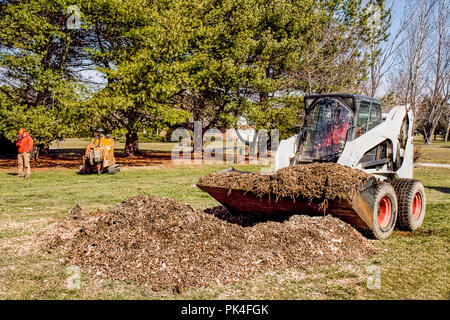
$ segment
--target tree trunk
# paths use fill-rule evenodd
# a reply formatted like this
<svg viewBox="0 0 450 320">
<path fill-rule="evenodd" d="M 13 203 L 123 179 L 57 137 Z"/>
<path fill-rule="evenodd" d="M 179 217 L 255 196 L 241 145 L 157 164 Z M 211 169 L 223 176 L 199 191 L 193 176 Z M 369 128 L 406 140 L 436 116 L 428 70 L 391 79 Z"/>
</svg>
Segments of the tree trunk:
<svg viewBox="0 0 450 320">
<path fill-rule="evenodd" d="M 427 139 L 427 130 L 422 124 L 422 128 L 421 133 L 423 137 L 424 143 Z"/>
<path fill-rule="evenodd" d="M 126 134 L 125 151 L 124 149 L 126 157 L 127 156 L 132 156 L 138 154 L 139 154 L 138 136 L 137 133 L 129 132 Z"/>
<path fill-rule="evenodd" d="M 448 139 L 450 128 L 450 120 L 447 125 L 446 131 L 444 139 L 445 144 L 448 140 Z"/>
<path fill-rule="evenodd" d="M 40 143 L 35 143 L 30 153 L 31 160 L 38 161 L 41 154 L 49 154 L 49 148 L 45 148 L 44 144 Z"/>
<path fill-rule="evenodd" d="M 426 129 L 426 135 L 425 144 L 430 145 L 432 142 L 433 136 L 435 131 L 435 127 L 431 125 L 428 125 Z"/>
<path fill-rule="evenodd" d="M 39 160 L 40 148 L 38 144 L 34 144 L 30 155 L 32 160 L 36 161 Z"/>
</svg>

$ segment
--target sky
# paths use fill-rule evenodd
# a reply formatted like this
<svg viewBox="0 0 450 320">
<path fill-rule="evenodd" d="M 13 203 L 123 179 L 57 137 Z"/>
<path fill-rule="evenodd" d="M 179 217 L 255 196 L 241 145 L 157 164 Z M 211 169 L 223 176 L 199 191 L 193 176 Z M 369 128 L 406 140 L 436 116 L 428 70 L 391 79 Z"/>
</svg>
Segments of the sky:
<svg viewBox="0 0 450 320">
<path fill-rule="evenodd" d="M 401 26 L 402 21 L 404 14 L 405 8 L 408 0 L 387 0 L 387 7 L 391 9 L 391 25 L 389 29 L 390 36 L 386 45 L 388 45 Z M 389 89 L 388 82 L 387 84 L 386 79 L 382 79 L 376 94 L 376 97 L 379 98 L 387 94 Z"/>
<path fill-rule="evenodd" d="M 391 29 L 396 30 L 399 28 L 400 22 L 403 16 L 403 12 L 408 0 L 388 0 L 387 2 L 387 6 L 392 9 L 391 10 L 392 20 L 392 24 Z"/>
</svg>

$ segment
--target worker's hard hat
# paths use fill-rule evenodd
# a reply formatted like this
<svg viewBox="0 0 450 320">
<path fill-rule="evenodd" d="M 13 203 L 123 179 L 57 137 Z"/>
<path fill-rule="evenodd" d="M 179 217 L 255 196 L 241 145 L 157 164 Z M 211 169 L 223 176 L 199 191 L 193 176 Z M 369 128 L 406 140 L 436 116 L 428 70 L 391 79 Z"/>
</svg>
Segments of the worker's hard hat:
<svg viewBox="0 0 450 320">
<path fill-rule="evenodd" d="M 18 132 L 19 135 L 23 135 L 26 131 L 25 129 L 21 128 L 20 128 Z"/>
</svg>

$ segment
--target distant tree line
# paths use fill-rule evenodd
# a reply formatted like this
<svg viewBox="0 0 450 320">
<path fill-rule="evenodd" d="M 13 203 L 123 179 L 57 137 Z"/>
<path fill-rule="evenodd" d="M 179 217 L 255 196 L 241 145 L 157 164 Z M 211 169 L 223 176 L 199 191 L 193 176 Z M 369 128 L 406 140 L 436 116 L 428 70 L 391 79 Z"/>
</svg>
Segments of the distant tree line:
<svg viewBox="0 0 450 320">
<path fill-rule="evenodd" d="M 422 134 L 426 143 L 430 144 L 437 133 L 443 134 L 444 140 L 448 141 L 450 126 L 450 106 L 449 102 L 450 92 L 450 2 L 445 0 L 414 0 L 408 1 L 400 27 L 387 48 L 379 57 L 380 61 L 383 56 L 387 67 L 383 71 L 387 76 L 387 82 L 388 89 L 384 98 L 387 104 L 391 106 L 397 104 L 409 104 L 415 114 L 415 129 Z"/>
<path fill-rule="evenodd" d="M 63 136 L 89 135 L 99 125 L 112 133 L 126 136 L 126 154 L 138 153 L 138 133 L 166 131 L 177 126 L 191 127 L 193 121 L 201 120 L 205 130 L 210 127 L 227 128 L 235 126 L 242 115 L 254 128 L 279 129 L 282 138 L 298 131 L 303 115 L 302 97 L 306 93 L 348 92 L 359 93 L 372 80 L 371 96 L 376 93 L 377 66 L 383 54 L 380 46 L 387 40 L 390 15 L 384 0 L 363 1 L 357 0 L 153 0 L 103 0 L 81 1 L 49 0 L 0 0 L 0 132 L 12 141 L 19 127 L 26 127 L 44 148 L 54 139 Z M 433 103 L 441 98 L 431 96 Z"/>
</svg>

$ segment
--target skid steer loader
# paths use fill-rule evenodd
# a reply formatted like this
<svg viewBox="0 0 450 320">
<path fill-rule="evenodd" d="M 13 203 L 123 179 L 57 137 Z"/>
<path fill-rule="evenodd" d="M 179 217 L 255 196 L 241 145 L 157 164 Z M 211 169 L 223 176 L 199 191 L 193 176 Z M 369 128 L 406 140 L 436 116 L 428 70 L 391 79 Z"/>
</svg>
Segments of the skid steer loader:
<svg viewBox="0 0 450 320">
<path fill-rule="evenodd" d="M 96 134 L 92 140 L 91 143 L 86 146 L 85 151 L 83 158 L 83 165 L 81 165 L 79 170 L 79 174 L 102 173 L 117 174 L 120 170 L 120 165 L 116 163 L 114 155 L 114 139 L 105 136 L 102 129 L 98 129 Z"/>
<path fill-rule="evenodd" d="M 426 200 L 424 187 L 421 182 L 413 179 L 413 138 L 412 134 L 413 114 L 406 105 L 394 107 L 383 119 L 380 100 L 369 97 L 347 94 L 305 95 L 305 121 L 300 133 L 280 143 L 275 156 L 275 170 L 292 165 L 316 162 L 333 162 L 372 174 L 373 178 L 361 188 L 359 194 L 355 195 L 351 204 L 339 200 L 329 201 L 327 213 L 342 219 L 373 237 L 379 239 L 387 239 L 395 227 L 405 230 L 415 230 L 421 226 L 425 215 Z M 293 200 L 280 198 L 276 201 L 269 197 L 259 198 L 249 192 L 199 186 L 202 190 L 207 192 L 231 211 L 265 214 L 301 214 L 320 215 L 324 213 L 319 205 L 300 199 Z"/>
</svg>

